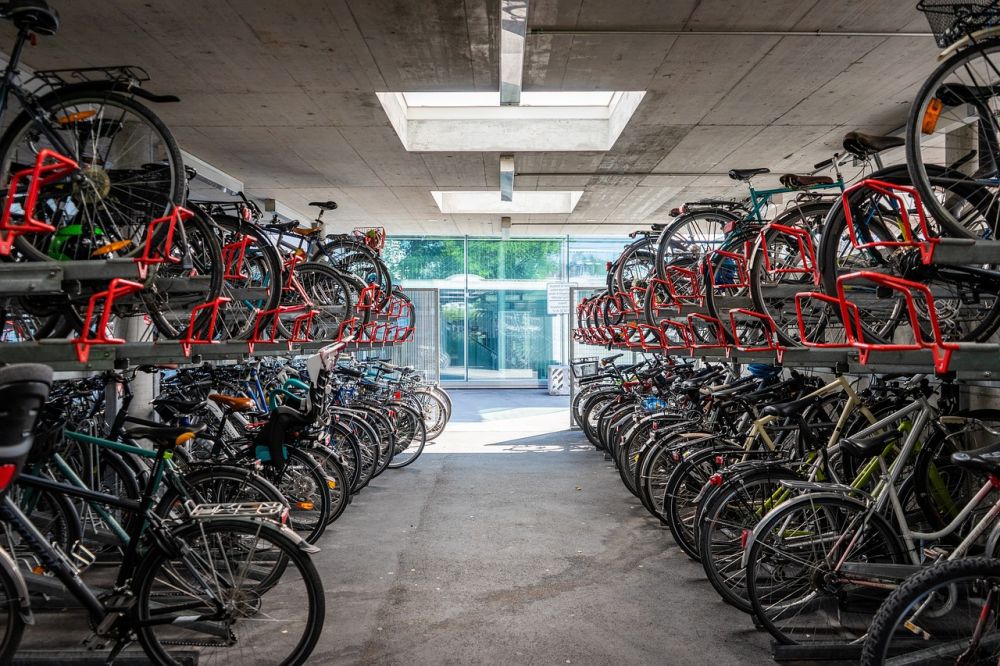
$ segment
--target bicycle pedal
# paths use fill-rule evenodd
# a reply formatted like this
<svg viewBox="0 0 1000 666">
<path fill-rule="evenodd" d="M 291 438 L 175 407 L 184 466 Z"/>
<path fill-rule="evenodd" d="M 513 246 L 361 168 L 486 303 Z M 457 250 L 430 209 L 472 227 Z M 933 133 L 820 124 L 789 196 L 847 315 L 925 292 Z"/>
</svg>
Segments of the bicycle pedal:
<svg viewBox="0 0 1000 666">
<path fill-rule="evenodd" d="M 937 546 L 932 546 L 924 548 L 924 556 L 928 559 L 934 561 L 946 558 L 950 553 L 946 550 Z"/>
<path fill-rule="evenodd" d="M 70 549 L 70 556 L 77 565 L 77 569 L 86 569 L 92 566 L 97 561 L 97 555 L 82 544 L 82 542 L 76 541 Z"/>
</svg>

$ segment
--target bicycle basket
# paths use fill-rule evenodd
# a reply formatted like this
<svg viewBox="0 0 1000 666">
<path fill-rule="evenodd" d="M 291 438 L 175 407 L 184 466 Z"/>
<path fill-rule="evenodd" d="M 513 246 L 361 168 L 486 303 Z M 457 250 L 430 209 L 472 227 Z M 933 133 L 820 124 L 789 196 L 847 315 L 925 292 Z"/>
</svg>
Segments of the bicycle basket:
<svg viewBox="0 0 1000 666">
<path fill-rule="evenodd" d="M 1000 0 L 920 0 L 915 8 L 925 14 L 932 32 L 939 47 L 946 48 L 968 34 L 997 24 L 1000 20 Z"/>
<path fill-rule="evenodd" d="M 39 416 L 36 427 L 34 441 L 27 459 L 28 463 L 43 463 L 50 459 L 54 454 L 63 452 L 66 444 L 65 431 L 67 424 L 67 420 L 64 413 L 57 408 L 50 408 L 51 403 L 44 408 Z"/>
<path fill-rule="evenodd" d="M 575 378 L 580 379 L 598 374 L 599 365 L 599 361 L 597 357 L 587 357 L 585 358 L 576 359 L 571 362 L 571 369 Z"/>
<path fill-rule="evenodd" d="M 354 236 L 359 240 L 364 243 L 370 248 L 376 251 L 381 251 L 384 247 L 386 239 L 386 233 L 384 228 L 380 227 L 356 227 L 353 231 Z"/>
</svg>

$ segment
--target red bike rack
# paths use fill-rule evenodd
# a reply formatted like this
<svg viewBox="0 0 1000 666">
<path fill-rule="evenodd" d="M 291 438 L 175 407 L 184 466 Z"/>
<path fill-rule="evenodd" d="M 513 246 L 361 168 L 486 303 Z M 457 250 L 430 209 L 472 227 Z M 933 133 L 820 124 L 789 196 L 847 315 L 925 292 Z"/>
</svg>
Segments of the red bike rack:
<svg viewBox="0 0 1000 666">
<path fill-rule="evenodd" d="M 192 309 L 186 337 L 179 341 L 185 358 L 191 355 L 192 346 L 198 344 L 212 344 L 218 342 L 214 339 L 216 324 L 220 306 L 231 301 L 230 297 L 219 297 L 211 301 L 199 305 Z M 199 323 L 199 315 L 204 312 L 208 312 L 210 318 L 205 335 L 198 335 Z"/>
<path fill-rule="evenodd" d="M 638 324 L 638 330 L 640 334 L 641 348 L 645 351 L 663 351 L 665 344 L 665 336 L 663 330 L 660 328 L 646 324 Z M 650 335 L 654 337 L 653 341 L 649 340 Z"/>
<path fill-rule="evenodd" d="M 237 239 L 232 242 L 226 244 L 222 249 L 222 255 L 224 267 L 224 279 L 229 280 L 246 280 L 248 276 L 242 273 L 244 263 L 247 249 L 255 240 L 247 235 L 240 235 Z"/>
<path fill-rule="evenodd" d="M 336 339 L 336 342 L 343 343 L 354 341 L 357 330 L 358 317 L 352 317 L 341 322 Z"/>
<path fill-rule="evenodd" d="M 381 290 L 378 284 L 370 284 L 361 290 L 356 308 L 358 311 L 370 310 L 374 311 L 381 298 Z"/>
<path fill-rule="evenodd" d="M 718 349 L 725 348 L 728 356 L 729 350 L 729 346 L 726 341 L 722 323 L 719 319 L 711 316 L 700 313 L 693 313 L 688 315 L 688 328 L 690 335 L 691 349 Z M 698 321 L 701 327 L 707 327 L 711 332 L 715 340 L 714 342 L 697 342 L 698 338 L 697 331 L 699 327 Z"/>
<path fill-rule="evenodd" d="M 816 259 L 816 254 L 812 235 L 808 229 L 772 223 L 760 230 L 760 242 L 763 252 L 765 271 L 773 275 L 782 274 L 811 275 L 815 284 L 820 284 L 821 276 Z M 777 266 L 772 264 L 770 253 L 768 249 L 767 236 L 770 231 L 776 232 L 794 239 L 798 247 L 798 255 L 801 262 L 801 266 Z"/>
<path fill-rule="evenodd" d="M 169 215 L 152 220 L 147 227 L 145 241 L 142 255 L 134 260 L 137 265 L 140 277 L 145 279 L 150 265 L 166 263 L 179 263 L 182 259 L 170 255 L 174 236 L 177 225 L 193 216 L 192 211 L 176 205 Z M 153 239 L 158 227 L 166 224 L 166 234 L 159 248 L 154 248 Z"/>
<path fill-rule="evenodd" d="M 853 346 L 854 334 L 852 329 L 853 323 L 860 315 L 856 305 L 849 302 L 845 303 L 839 299 L 820 292 L 798 292 L 795 297 L 795 303 L 800 342 L 804 347 L 825 348 L 848 348 Z M 803 311 L 803 303 L 809 300 L 816 300 L 833 307 L 835 314 L 845 321 L 844 316 L 852 316 L 851 322 L 844 325 L 846 341 L 842 342 L 813 342 L 808 339 L 809 333 L 806 329 Z"/>
<path fill-rule="evenodd" d="M 866 249 L 880 247 L 905 247 L 918 249 L 923 263 L 930 263 L 936 246 L 939 240 L 932 235 L 918 192 L 914 187 L 890 183 L 876 179 L 866 179 L 847 189 L 843 192 L 841 200 L 852 245 L 857 249 Z M 861 242 L 857 234 L 849 199 L 851 194 L 862 189 L 869 189 L 892 200 L 895 211 L 899 216 L 900 230 L 905 238 L 901 241 L 891 241 L 885 240 Z M 916 236 L 905 201 L 899 192 L 911 197 L 916 208 L 918 227 L 916 231 L 922 238 Z"/>
<path fill-rule="evenodd" d="M 86 363 L 89 358 L 90 347 L 97 345 L 111 345 L 124 344 L 125 340 L 108 335 L 109 320 L 113 312 L 113 306 L 115 299 L 143 291 L 143 285 L 137 282 L 120 278 L 114 278 L 110 282 L 107 290 L 95 293 L 90 297 L 80 336 L 72 341 L 76 351 L 77 358 L 80 363 Z M 93 324 L 98 304 L 103 299 L 104 303 L 95 327 Z"/>
<path fill-rule="evenodd" d="M 704 295 L 701 288 L 702 284 L 698 270 L 676 266 L 667 266 L 665 272 L 668 292 L 675 304 L 690 303 L 700 305 L 704 304 Z"/>
<path fill-rule="evenodd" d="M 690 350 L 692 346 L 691 341 L 691 333 L 688 324 L 684 322 L 673 320 L 663 320 L 660 325 L 663 333 L 664 347 L 665 350 Z"/>
<path fill-rule="evenodd" d="M 37 156 L 33 167 L 14 173 L 8 185 L 8 189 L 2 217 L 0 221 L 0 256 L 9 256 L 16 237 L 27 234 L 50 233 L 56 229 L 52 226 L 31 216 L 35 208 L 41 187 L 66 178 L 79 169 L 78 164 L 73 160 L 49 149 L 42 149 Z M 27 179 L 26 194 L 22 207 L 23 219 L 16 224 L 13 220 L 13 208 L 18 187 Z"/>
<path fill-rule="evenodd" d="M 255 344 L 266 344 L 279 342 L 278 337 L 278 324 L 281 316 L 296 313 L 302 313 L 294 319 L 290 338 L 286 340 L 289 350 L 294 342 L 309 342 L 309 328 L 317 311 L 309 308 L 305 305 L 296 305 L 292 306 L 280 306 L 276 308 L 260 311 L 256 315 L 252 336 L 247 340 L 248 350 L 252 355 Z M 264 328 L 263 332 L 270 335 L 262 337 L 262 327 L 266 321 L 270 321 L 270 325 Z"/>
<path fill-rule="evenodd" d="M 749 287 L 749 274 L 747 257 L 749 253 L 750 245 L 746 242 L 743 253 L 726 250 L 714 250 L 707 255 L 704 264 L 708 270 L 710 279 L 709 283 L 716 289 L 743 289 Z M 735 282 L 721 283 L 716 283 L 716 273 L 712 260 L 713 256 L 731 260 L 735 263 Z"/>
<path fill-rule="evenodd" d="M 910 343 L 872 343 L 864 341 L 864 335 L 860 316 L 854 315 L 855 329 L 853 337 L 853 346 L 859 350 L 859 360 L 865 365 L 873 351 L 902 351 L 924 349 L 929 349 L 932 353 L 936 372 L 943 373 L 948 371 L 952 353 L 960 348 L 960 343 L 944 341 L 939 323 L 933 296 L 930 289 L 925 285 L 894 276 L 870 271 L 860 271 L 840 276 L 837 281 L 837 288 L 842 310 L 842 315 L 847 322 L 848 301 L 844 285 L 852 280 L 866 280 L 893 290 L 903 295 L 907 308 L 909 321 L 914 342 Z M 922 296 L 926 307 L 927 319 L 931 329 L 932 340 L 925 340 L 920 328 L 920 316 L 916 308 L 915 292 Z"/>
<path fill-rule="evenodd" d="M 778 343 L 776 326 L 773 320 L 769 315 L 743 308 L 734 308 L 728 311 L 735 349 L 739 351 L 750 352 L 775 352 L 778 364 L 782 362 L 784 353 L 786 348 Z M 741 338 L 740 327 L 736 317 L 741 317 L 759 322 L 764 336 L 763 344 L 745 343 Z"/>
</svg>

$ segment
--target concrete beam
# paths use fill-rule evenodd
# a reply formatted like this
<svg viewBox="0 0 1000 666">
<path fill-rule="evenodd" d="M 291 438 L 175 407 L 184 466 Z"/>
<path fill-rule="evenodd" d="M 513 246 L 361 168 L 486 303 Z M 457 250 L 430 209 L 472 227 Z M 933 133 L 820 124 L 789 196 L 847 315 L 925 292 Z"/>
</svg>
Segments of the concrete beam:
<svg viewBox="0 0 1000 666">
<path fill-rule="evenodd" d="M 522 86 L 525 39 L 527 24 L 528 0 L 501 0 L 500 8 L 501 20 L 500 59 L 500 105 L 519 105 Z"/>
</svg>

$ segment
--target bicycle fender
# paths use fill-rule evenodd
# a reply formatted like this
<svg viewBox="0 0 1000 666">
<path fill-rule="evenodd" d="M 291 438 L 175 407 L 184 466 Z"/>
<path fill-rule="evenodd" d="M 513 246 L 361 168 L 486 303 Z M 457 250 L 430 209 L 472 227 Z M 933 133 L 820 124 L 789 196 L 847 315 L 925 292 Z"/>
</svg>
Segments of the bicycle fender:
<svg viewBox="0 0 1000 666">
<path fill-rule="evenodd" d="M 806 504 L 812 501 L 823 499 L 844 499 L 851 503 L 856 504 L 858 508 L 864 510 L 867 506 L 865 503 L 850 496 L 842 492 L 832 492 L 826 491 L 809 493 L 791 499 L 780 504 L 778 508 L 792 507 L 802 504 Z M 765 514 L 764 518 L 756 525 L 750 534 L 743 549 L 741 557 L 741 567 L 745 569 L 748 564 L 749 553 L 762 530 L 762 525 L 766 522 L 767 514 Z"/>
</svg>

